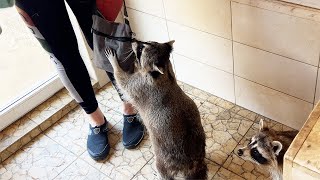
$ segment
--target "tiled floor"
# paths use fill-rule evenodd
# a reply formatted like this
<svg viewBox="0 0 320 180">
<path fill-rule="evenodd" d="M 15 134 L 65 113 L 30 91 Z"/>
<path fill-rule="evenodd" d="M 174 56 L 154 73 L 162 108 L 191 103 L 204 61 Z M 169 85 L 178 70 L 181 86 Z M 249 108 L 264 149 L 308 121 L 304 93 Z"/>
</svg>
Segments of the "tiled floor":
<svg viewBox="0 0 320 180">
<path fill-rule="evenodd" d="M 116 92 L 109 84 L 100 90 L 97 95 L 100 106 L 109 121 L 110 129 L 109 138 L 112 148 L 109 156 L 105 161 L 99 162 L 93 161 L 86 152 L 86 140 L 88 124 L 86 122 L 84 112 L 78 107 L 65 116 L 45 132 L 41 134 L 0 165 L 0 179 L 93 179 L 113 179 L 120 180 L 133 179 L 137 180 L 144 179 L 159 179 L 156 171 L 154 157 L 148 135 L 147 134 L 138 149 L 128 150 L 124 148 L 121 141 L 122 127 L 121 107 L 120 100 Z M 207 136 L 207 154 L 206 159 L 209 169 L 209 179 L 265 179 L 269 176 L 267 173 L 253 164 L 245 161 L 237 157 L 233 152 L 237 145 L 245 143 L 250 136 L 257 130 L 257 123 L 261 116 L 223 100 L 217 97 L 184 84 L 180 83 L 181 87 L 195 101 L 199 108 L 201 114 L 203 126 Z M 272 128 L 277 129 L 291 129 L 278 123 L 271 121 Z"/>
</svg>

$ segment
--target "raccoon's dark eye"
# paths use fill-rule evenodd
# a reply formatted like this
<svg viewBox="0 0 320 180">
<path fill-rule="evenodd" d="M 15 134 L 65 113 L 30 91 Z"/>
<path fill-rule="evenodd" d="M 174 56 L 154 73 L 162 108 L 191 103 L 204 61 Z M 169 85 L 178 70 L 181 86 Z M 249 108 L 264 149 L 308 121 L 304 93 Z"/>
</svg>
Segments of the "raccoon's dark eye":
<svg viewBox="0 0 320 180">
<path fill-rule="evenodd" d="M 140 61 L 140 59 L 142 52 L 142 51 L 144 47 L 141 43 L 139 46 L 138 44 L 137 51 L 137 57 Z"/>
<path fill-rule="evenodd" d="M 138 52 L 141 53 L 143 48 L 143 46 L 139 46 L 141 47 L 138 47 Z"/>
<path fill-rule="evenodd" d="M 268 160 L 262 156 L 256 148 L 252 148 L 254 149 L 251 149 L 250 153 L 253 159 L 255 159 L 258 163 L 263 164 L 267 164 L 268 162 Z"/>
</svg>

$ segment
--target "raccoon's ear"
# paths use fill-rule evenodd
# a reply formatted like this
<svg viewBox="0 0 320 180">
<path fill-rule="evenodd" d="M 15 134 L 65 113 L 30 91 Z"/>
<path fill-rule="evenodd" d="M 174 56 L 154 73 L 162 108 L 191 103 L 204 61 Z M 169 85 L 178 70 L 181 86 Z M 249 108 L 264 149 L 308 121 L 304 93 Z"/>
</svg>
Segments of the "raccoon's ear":
<svg viewBox="0 0 320 180">
<path fill-rule="evenodd" d="M 281 142 L 277 141 L 273 141 L 272 143 L 274 152 L 275 152 L 275 155 L 278 156 L 280 152 L 281 151 L 283 146 L 282 146 Z"/>
<path fill-rule="evenodd" d="M 168 54 L 170 54 L 172 52 L 173 48 L 173 44 L 175 41 L 176 40 L 172 40 L 170 41 L 163 44 L 165 44 L 167 48 L 166 49 L 168 50 Z"/>
<path fill-rule="evenodd" d="M 265 123 L 263 119 L 260 119 L 259 126 L 259 130 L 261 131 L 265 129 L 268 129 L 267 123 Z"/>
<path fill-rule="evenodd" d="M 160 74 L 164 74 L 162 70 L 157 66 L 154 64 L 153 65 L 153 71 L 156 71 L 160 73 Z"/>
<path fill-rule="evenodd" d="M 173 44 L 175 41 L 176 40 L 172 40 L 166 43 L 169 44 L 167 45 L 173 46 Z"/>
</svg>

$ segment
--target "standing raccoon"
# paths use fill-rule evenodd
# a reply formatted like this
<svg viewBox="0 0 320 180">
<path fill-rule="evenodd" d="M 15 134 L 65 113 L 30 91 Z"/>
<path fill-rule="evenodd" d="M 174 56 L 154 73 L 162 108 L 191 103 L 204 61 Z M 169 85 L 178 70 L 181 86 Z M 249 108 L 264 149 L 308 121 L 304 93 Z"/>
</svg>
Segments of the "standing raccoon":
<svg viewBox="0 0 320 180">
<path fill-rule="evenodd" d="M 156 158 L 156 167 L 162 179 L 173 179 L 179 172 L 187 179 L 207 179 L 207 166 L 205 162 L 205 134 L 202 126 L 199 112 L 196 105 L 191 98 L 186 95 L 177 83 L 170 59 L 173 41 L 165 43 L 149 42 L 133 41 L 132 47 L 136 57 L 134 72 L 130 73 L 123 71 L 117 62 L 117 58 L 113 50 L 107 49 L 105 53 L 113 67 L 116 81 L 121 89 L 139 112 L 150 135 Z"/>
</svg>

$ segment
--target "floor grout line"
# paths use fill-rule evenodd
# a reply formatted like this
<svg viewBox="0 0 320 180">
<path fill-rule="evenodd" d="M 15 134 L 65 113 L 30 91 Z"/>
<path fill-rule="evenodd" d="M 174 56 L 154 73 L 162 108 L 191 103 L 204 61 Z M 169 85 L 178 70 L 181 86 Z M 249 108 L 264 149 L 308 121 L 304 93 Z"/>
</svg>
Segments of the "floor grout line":
<svg viewBox="0 0 320 180">
<path fill-rule="evenodd" d="M 154 159 L 155 154 L 154 156 L 153 154 L 152 158 L 151 158 L 138 170 L 133 176 L 130 180 L 131 180 L 140 172 L 141 172 L 142 169 L 153 159 Z M 151 167 L 151 164 L 150 165 Z"/>
<path fill-rule="evenodd" d="M 78 158 L 79 157 L 75 158 L 75 160 L 74 160 L 67 166 L 59 173 L 52 179 L 54 180 L 55 179 L 63 172 L 75 162 Z"/>
</svg>

